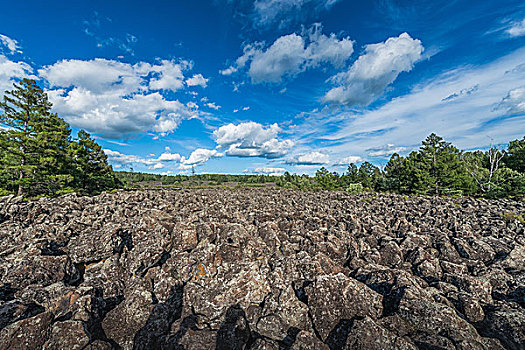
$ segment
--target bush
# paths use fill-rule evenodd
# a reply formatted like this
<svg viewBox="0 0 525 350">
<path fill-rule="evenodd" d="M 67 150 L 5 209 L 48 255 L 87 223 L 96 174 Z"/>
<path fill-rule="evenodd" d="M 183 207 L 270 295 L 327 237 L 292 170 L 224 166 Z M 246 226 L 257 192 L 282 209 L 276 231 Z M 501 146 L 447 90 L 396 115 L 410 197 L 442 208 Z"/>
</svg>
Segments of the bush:
<svg viewBox="0 0 525 350">
<path fill-rule="evenodd" d="M 363 192 L 364 188 L 362 184 L 360 183 L 352 183 L 348 185 L 348 187 L 344 190 L 347 192 L 351 194 L 360 194 Z"/>
</svg>

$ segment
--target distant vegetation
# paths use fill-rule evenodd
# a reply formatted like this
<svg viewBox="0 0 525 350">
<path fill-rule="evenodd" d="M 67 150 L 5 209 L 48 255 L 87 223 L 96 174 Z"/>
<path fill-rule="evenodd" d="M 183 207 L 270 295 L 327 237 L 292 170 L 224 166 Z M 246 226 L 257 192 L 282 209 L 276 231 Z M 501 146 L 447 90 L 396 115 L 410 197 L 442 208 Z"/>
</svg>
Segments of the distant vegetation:
<svg viewBox="0 0 525 350">
<path fill-rule="evenodd" d="M 306 189 L 345 190 L 353 192 L 359 191 L 354 184 L 360 184 L 365 189 L 378 192 L 389 192 L 413 195 L 464 196 L 483 196 L 488 198 L 521 197 L 525 196 L 525 139 L 511 141 L 507 150 L 501 150 L 491 146 L 488 151 L 463 152 L 458 149 L 435 134 L 431 134 L 423 142 L 419 150 L 410 153 L 406 158 L 394 153 L 385 168 L 381 169 L 368 162 L 364 162 L 358 167 L 354 164 L 350 164 L 345 174 L 340 174 L 321 168 L 313 178 L 303 175 L 293 175 L 286 173 L 277 181 L 278 185 L 289 188 Z"/>
<path fill-rule="evenodd" d="M 256 186 L 276 185 L 284 188 L 302 190 L 338 190 L 356 194 L 367 191 L 398 193 L 408 195 L 467 196 L 481 196 L 489 198 L 525 197 L 525 139 L 511 141 L 507 149 L 501 149 L 491 146 L 488 151 L 465 152 L 460 150 L 437 135 L 431 134 L 422 142 L 422 146 L 405 157 L 394 154 L 383 169 L 364 161 L 360 166 L 349 164 L 346 173 L 341 174 L 322 168 L 313 176 L 285 173 L 281 176 L 209 174 L 172 176 L 130 172 L 114 172 L 100 146 L 85 131 L 80 130 L 76 139 L 71 139 L 71 132 L 67 123 L 51 111 L 51 105 L 42 89 L 32 80 L 24 79 L 21 83 L 17 83 L 12 91 L 7 91 L 0 105 L 0 124 L 5 127 L 0 129 L 0 195 L 11 194 L 23 195 L 27 197 L 54 196 L 72 192 L 84 194 L 94 194 L 117 188 L 169 187 Z"/>
<path fill-rule="evenodd" d="M 287 171 L 281 176 L 208 174 L 187 176 L 183 175 L 170 176 L 124 172 L 117 172 L 117 178 L 128 187 L 159 185 L 172 185 L 190 187 L 207 187 L 234 183 L 241 185 L 273 183 L 280 187 L 301 190 L 338 190 L 356 194 L 364 191 L 387 192 L 411 195 L 466 196 L 481 196 L 489 198 L 520 197 L 525 196 L 525 138 L 510 142 L 508 149 L 502 150 L 492 147 L 487 151 L 464 152 L 434 134 L 430 134 L 423 142 L 419 150 L 410 153 L 406 158 L 394 153 L 383 170 L 367 161 L 358 166 L 350 163 L 345 174 L 330 171 L 325 168 L 319 169 L 314 176 L 291 174 Z"/>
</svg>

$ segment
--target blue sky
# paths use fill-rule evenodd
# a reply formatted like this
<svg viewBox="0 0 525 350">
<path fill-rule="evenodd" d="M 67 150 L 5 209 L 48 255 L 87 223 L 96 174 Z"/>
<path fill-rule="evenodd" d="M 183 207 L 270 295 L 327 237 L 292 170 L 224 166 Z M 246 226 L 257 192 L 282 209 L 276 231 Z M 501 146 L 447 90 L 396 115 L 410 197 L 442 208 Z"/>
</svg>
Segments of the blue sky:
<svg viewBox="0 0 525 350">
<path fill-rule="evenodd" d="M 69 1 L 66 7 L 62 1 L 14 1 L 3 4 L 0 16 L 0 91 L 9 89 L 13 81 L 25 77 L 36 78 L 49 94 L 54 110 L 69 122 L 75 133 L 80 127 L 90 132 L 104 148 L 115 169 L 171 174 L 188 173 L 193 167 L 197 173 L 313 173 L 322 166 L 341 172 L 351 162 L 369 161 L 384 166 L 393 152 L 407 154 L 433 131 L 463 149 L 484 149 L 492 143 L 501 144 L 525 136 L 525 2 L 511 1 L 308 0 L 100 1 Z"/>
</svg>

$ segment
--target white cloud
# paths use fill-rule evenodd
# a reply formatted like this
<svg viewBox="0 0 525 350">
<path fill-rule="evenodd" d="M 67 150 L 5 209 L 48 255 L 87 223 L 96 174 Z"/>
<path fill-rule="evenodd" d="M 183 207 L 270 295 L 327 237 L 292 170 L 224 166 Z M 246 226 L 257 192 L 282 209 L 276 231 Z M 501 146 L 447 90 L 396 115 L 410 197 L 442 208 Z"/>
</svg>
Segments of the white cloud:
<svg viewBox="0 0 525 350">
<path fill-rule="evenodd" d="M 89 61 L 75 60 L 65 60 L 59 61 L 52 65 L 46 66 L 39 70 L 39 75 L 47 80 L 51 88 L 56 87 L 63 87 L 67 88 L 72 86 L 84 89 L 96 94 L 109 93 L 124 95 L 140 89 L 146 89 L 143 85 L 143 80 L 150 70 L 150 64 L 140 65 L 132 65 L 112 60 L 100 59 L 94 59 Z"/>
<path fill-rule="evenodd" d="M 295 33 L 278 38 L 266 51 L 259 51 L 254 56 L 249 69 L 248 73 L 254 83 L 267 82 L 280 82 L 284 75 L 294 76 L 303 70 L 304 56 L 304 47 L 305 43 L 303 38 Z"/>
<path fill-rule="evenodd" d="M 139 62 L 133 65 L 113 60 L 94 59 L 89 61 L 75 60 L 63 60 L 39 70 L 40 76 L 48 81 L 50 88 L 48 94 L 54 109 L 74 127 L 86 129 L 91 132 L 110 138 L 122 138 L 125 134 L 151 131 L 163 134 L 171 132 L 177 128 L 181 121 L 203 115 L 190 105 L 185 105 L 177 100 L 168 100 L 157 90 L 168 91 L 176 91 L 184 87 L 184 71 L 191 68 L 191 62 L 162 60 L 157 64 Z"/>
<path fill-rule="evenodd" d="M 330 158 L 328 154 L 323 153 L 316 151 L 300 155 L 286 161 L 288 164 L 303 165 L 324 165 L 330 163 Z"/>
<path fill-rule="evenodd" d="M 237 72 L 239 70 L 236 67 L 232 66 L 229 67 L 225 69 L 219 71 L 220 74 L 226 76 L 232 75 L 232 74 Z"/>
<path fill-rule="evenodd" d="M 293 77 L 310 68 L 315 68 L 322 64 L 330 64 L 338 68 L 342 67 L 353 52 L 353 41 L 347 37 L 340 39 L 333 33 L 328 36 L 322 33 L 321 25 L 316 25 L 300 35 L 294 33 L 280 37 L 265 50 L 263 43 L 255 43 L 246 45 L 243 50 L 243 55 L 236 60 L 236 67 L 231 67 L 226 70 L 230 74 L 242 68 L 250 61 L 248 73 L 253 83 L 280 83 L 284 77 Z"/>
<path fill-rule="evenodd" d="M 199 148 L 193 151 L 187 159 L 183 158 L 179 167 L 179 169 L 189 169 L 195 166 L 201 165 L 208 161 L 209 159 L 214 158 L 222 157 L 225 155 L 215 150 L 211 150 Z"/>
<path fill-rule="evenodd" d="M 506 31 L 506 33 L 510 35 L 512 37 L 517 37 L 525 35 L 525 17 L 523 20 L 514 22 L 511 25 Z"/>
<path fill-rule="evenodd" d="M 123 166 L 140 165 L 144 165 L 150 167 L 150 169 L 161 169 L 166 168 L 167 164 L 175 162 L 178 163 L 182 162 L 186 159 L 178 154 L 173 154 L 168 151 L 162 154 L 157 158 L 151 153 L 148 158 L 135 155 L 123 154 L 117 151 L 112 150 L 108 149 L 104 149 L 104 151 L 108 157 L 109 162 L 116 168 L 122 168 Z"/>
<path fill-rule="evenodd" d="M 341 112 L 327 108 L 309 117 L 289 131 L 291 136 L 305 143 L 323 142 L 323 150 L 328 150 L 333 157 L 344 157 L 349 154 L 358 155 L 364 158 L 370 153 L 380 152 L 383 145 L 393 144 L 393 148 L 404 147 L 406 152 L 417 149 L 425 138 L 433 132 L 441 136 L 461 149 L 477 149 L 490 146 L 491 138 L 495 144 L 505 143 L 510 140 L 523 137 L 523 125 L 525 125 L 525 113 L 516 114 L 520 104 L 519 92 L 525 80 L 524 47 L 487 64 L 476 66 L 471 65 L 450 70 L 422 82 L 409 92 L 373 109 L 358 112 L 352 111 Z M 443 101 L 448 96 L 460 91 L 467 91 L 476 85 L 480 86 L 477 90 L 453 99 Z M 334 124 L 338 126 L 336 132 L 329 127 Z M 515 90 L 514 94 L 508 93 Z"/>
<path fill-rule="evenodd" d="M 467 89 L 463 89 L 458 92 L 454 92 L 454 93 L 442 99 L 442 101 L 448 101 L 452 100 L 465 96 L 467 96 L 475 92 L 479 89 L 479 85 L 476 85 Z"/>
<path fill-rule="evenodd" d="M 256 27 L 267 27 L 277 22 L 281 28 L 293 22 L 310 17 L 331 9 L 331 7 L 341 0 L 256 0 L 254 3 L 254 12 L 252 16 Z"/>
<path fill-rule="evenodd" d="M 20 53 L 22 53 L 18 44 L 18 41 L 7 36 L 2 34 L 0 34 L 0 42 L 3 46 L 7 48 L 9 54 Z"/>
<path fill-rule="evenodd" d="M 369 151 L 368 156 L 371 157 L 379 157 L 390 156 L 395 153 L 400 153 L 405 151 L 408 149 L 405 147 L 399 147 L 401 146 L 396 147 L 396 146 L 392 144 L 388 144 L 388 145 L 378 148 L 371 149 L 367 150 Z"/>
<path fill-rule="evenodd" d="M 214 131 L 213 135 L 215 137 L 218 149 L 226 149 L 225 154 L 230 156 L 276 158 L 281 157 L 289 152 L 294 144 L 291 140 L 278 140 L 277 135 L 281 130 L 277 124 L 273 124 L 266 128 L 261 124 L 254 122 L 247 122 L 236 125 L 232 124 L 225 125 Z"/>
<path fill-rule="evenodd" d="M 186 61 L 181 61 L 179 64 L 169 60 L 162 60 L 160 65 L 155 65 L 151 67 L 150 71 L 158 74 L 158 76 L 149 82 L 149 88 L 155 90 L 177 91 L 184 87 L 184 76 L 183 71 L 191 67 L 191 63 Z M 143 65 L 138 69 L 142 68 L 145 73 L 149 73 L 147 65 Z"/>
<path fill-rule="evenodd" d="M 19 62 L 12 61 L 5 56 L 0 54 L 0 97 L 2 97 L 5 90 L 10 90 L 13 88 L 13 84 L 17 79 L 28 78 L 34 78 L 31 74 L 33 70 L 30 65 L 24 62 L 19 61 Z"/>
<path fill-rule="evenodd" d="M 202 74 L 196 74 L 192 77 L 187 79 L 186 81 L 186 85 L 191 87 L 194 86 L 200 86 L 204 88 L 208 87 L 207 86 L 207 82 L 210 80 L 206 78 L 204 78 Z"/>
<path fill-rule="evenodd" d="M 214 102 L 210 102 L 205 104 L 207 107 L 215 110 L 218 110 L 222 107 L 218 105 L 217 106 Z"/>
<path fill-rule="evenodd" d="M 274 176 L 279 176 L 283 174 L 283 173 L 287 170 L 283 168 L 267 167 L 259 167 L 252 170 L 248 169 L 244 170 L 244 173 L 248 173 L 259 174 Z"/>
<path fill-rule="evenodd" d="M 340 73 L 332 78 L 332 81 L 341 85 L 330 90 L 324 97 L 324 101 L 330 103 L 365 106 L 377 99 L 383 92 L 387 86 L 394 82 L 401 72 L 407 72 L 411 70 L 416 62 L 422 58 L 423 47 L 420 40 L 412 39 L 408 33 L 403 33 L 397 37 L 391 37 L 382 43 L 366 45 L 364 54 L 360 56 L 346 72 Z"/>
<path fill-rule="evenodd" d="M 500 103 L 496 106 L 494 110 L 504 110 L 508 114 L 516 114 L 525 113 L 525 86 L 524 86 L 510 90 L 506 97 L 503 98 Z"/>
<path fill-rule="evenodd" d="M 159 156 L 158 161 L 173 161 L 178 162 L 180 161 L 182 157 L 178 154 L 174 154 L 169 152 L 169 147 L 166 147 L 166 152 L 163 153 Z"/>
<path fill-rule="evenodd" d="M 248 106 L 244 107 L 243 106 L 242 110 L 245 111 L 249 110 L 251 108 Z"/>
<path fill-rule="evenodd" d="M 104 152 L 108 157 L 109 162 L 115 164 L 122 166 L 125 165 L 135 164 L 152 165 L 156 164 L 156 161 L 153 159 L 148 159 L 140 157 L 141 156 L 123 154 L 119 152 L 108 149 L 103 149 Z"/>
<path fill-rule="evenodd" d="M 341 159 L 334 165 L 339 165 L 346 166 L 353 163 L 358 163 L 363 161 L 363 159 L 359 156 L 348 156 L 346 157 Z"/>
</svg>

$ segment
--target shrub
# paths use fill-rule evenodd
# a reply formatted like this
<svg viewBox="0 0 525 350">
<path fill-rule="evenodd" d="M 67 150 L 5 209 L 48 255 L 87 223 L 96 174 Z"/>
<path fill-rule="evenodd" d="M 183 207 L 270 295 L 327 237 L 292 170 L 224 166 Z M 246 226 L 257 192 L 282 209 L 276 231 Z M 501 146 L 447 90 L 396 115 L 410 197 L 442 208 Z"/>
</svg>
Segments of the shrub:
<svg viewBox="0 0 525 350">
<path fill-rule="evenodd" d="M 362 184 L 360 183 L 350 183 L 345 190 L 347 192 L 351 194 L 359 194 L 363 192 L 364 188 Z"/>
</svg>

